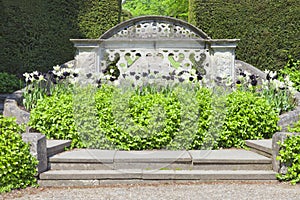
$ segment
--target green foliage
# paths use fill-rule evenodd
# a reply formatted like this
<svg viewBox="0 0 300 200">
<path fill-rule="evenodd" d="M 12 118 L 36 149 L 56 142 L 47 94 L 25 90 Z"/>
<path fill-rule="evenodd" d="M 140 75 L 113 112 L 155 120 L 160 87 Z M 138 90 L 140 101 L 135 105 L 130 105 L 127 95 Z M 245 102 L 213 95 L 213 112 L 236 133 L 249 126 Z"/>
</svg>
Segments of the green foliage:
<svg viewBox="0 0 300 200">
<path fill-rule="evenodd" d="M 84 0 L 81 5 L 82 7 L 79 13 L 78 22 L 79 28 L 84 37 L 89 38 L 98 38 L 105 32 L 112 27 L 116 25 L 120 22 L 121 12 L 121 0 Z"/>
<path fill-rule="evenodd" d="M 236 58 L 247 62 L 261 69 L 268 69 L 276 71 L 285 65 L 287 54 L 295 55 L 295 59 L 300 59 L 300 41 L 299 37 L 300 27 L 298 23 L 300 21 L 299 8 L 299 0 L 280 1 L 274 0 L 255 0 L 251 1 L 229 0 L 209 0 L 205 1 L 201 0 L 190 0 L 189 21 L 207 33 L 210 37 L 218 39 L 223 38 L 240 38 L 236 52 Z"/>
<path fill-rule="evenodd" d="M 288 131 L 291 132 L 299 132 L 300 134 L 300 114 L 299 116 L 299 121 L 295 123 L 292 127 L 289 127 Z"/>
<path fill-rule="evenodd" d="M 245 139 L 253 139 L 270 138 L 277 129 L 278 114 L 272 105 L 265 99 L 251 92 L 237 90 L 229 94 L 221 88 L 210 89 L 190 84 L 184 84 L 167 87 L 149 85 L 139 88 L 123 87 L 119 88 L 103 84 L 99 89 L 90 86 L 74 88 L 72 93 L 56 93 L 52 96 L 38 100 L 37 106 L 31 111 L 30 125 L 35 129 L 45 134 L 48 138 L 73 140 L 73 147 L 83 147 L 105 149 L 120 149 L 131 150 L 154 149 L 214 149 L 220 147 L 243 147 Z"/>
<path fill-rule="evenodd" d="M 297 136 L 288 136 L 283 143 L 280 143 L 281 148 L 279 152 L 278 160 L 283 163 L 288 167 L 287 172 L 286 174 L 278 174 L 277 177 L 280 180 L 287 181 L 291 181 L 291 184 L 295 184 L 300 182 L 300 135 L 295 135 Z"/>
<path fill-rule="evenodd" d="M 29 145 L 23 142 L 21 134 L 24 131 L 23 128 L 18 125 L 13 118 L 5 118 L 0 114 L 0 193 L 9 191 L 12 189 L 24 188 L 28 186 L 32 186 L 36 185 L 36 181 L 35 176 L 37 172 L 36 169 L 37 161 L 30 153 L 30 149 Z"/>
<path fill-rule="evenodd" d="M 73 94 L 74 120 L 77 131 L 84 146 L 88 148 L 106 149 L 110 149 L 112 145 L 110 141 L 106 137 L 103 132 L 100 131 L 98 112 L 95 97 L 96 99 L 97 88 L 90 86 L 83 86 L 81 87 L 75 87 Z M 105 94 L 110 95 L 109 90 Z"/>
<path fill-rule="evenodd" d="M 33 71 L 38 69 L 40 71 L 46 71 L 52 66 L 57 63 L 63 63 L 69 60 L 72 60 L 74 56 L 74 48 L 72 44 L 69 40 L 71 38 L 77 38 L 81 35 L 78 30 L 76 23 L 75 24 L 77 14 L 79 9 L 78 0 L 74 3 L 66 0 L 52 0 L 38 1 L 34 0 L 22 1 L 17 1 L 3 0 L 1 3 L 1 32 L 0 43 L 4 48 L 0 52 L 0 69 L 7 72 L 20 75 L 27 71 Z"/>
<path fill-rule="evenodd" d="M 68 139 L 72 140 L 71 147 L 79 147 L 83 146 L 79 135 L 77 131 L 76 131 L 73 113 L 73 97 L 71 93 L 58 93 L 54 95 L 38 100 L 36 107 L 31 111 L 30 117 L 29 126 L 46 135 L 47 139 Z"/>
<path fill-rule="evenodd" d="M 5 73 L 0 72 L 0 93 L 11 93 L 21 88 L 22 86 L 22 81 L 15 76 L 15 75 L 10 74 L 3 72 Z"/>
<path fill-rule="evenodd" d="M 107 30 L 119 22 L 120 4 L 120 0 L 76 0 L 72 1 L 66 0 L 34 0 L 20 1 L 2 0 L 0 4 L 0 17 L 1 21 L 0 28 L 0 46 L 3 47 L 0 52 L 0 71 L 21 75 L 25 72 L 38 70 L 45 72 L 57 63 L 64 63 L 74 58 L 75 49 L 69 39 L 74 38 L 97 38 Z"/>
<path fill-rule="evenodd" d="M 179 125 L 180 115 L 180 105 L 177 99 L 173 95 L 171 91 L 164 92 L 160 92 L 143 88 L 142 91 L 135 91 L 130 89 L 121 91 L 120 90 L 103 87 L 96 93 L 96 103 L 99 114 L 99 119 L 101 132 L 104 132 L 107 138 L 115 144 L 118 149 L 134 150 L 149 149 L 160 149 L 166 146 L 172 139 L 176 133 Z"/>
<path fill-rule="evenodd" d="M 129 11 L 134 17 L 138 16 L 147 15 L 155 15 L 168 16 L 178 18 L 185 20 L 187 20 L 188 16 L 188 9 L 189 1 L 187 0 L 161 0 L 163 1 L 155 0 L 126 0 L 125 4 L 123 5 L 123 9 Z"/>
<path fill-rule="evenodd" d="M 287 63 L 284 67 L 284 68 L 279 71 L 280 75 L 283 76 L 280 78 L 284 79 L 282 78 L 286 76 L 289 76 L 289 79 L 293 82 L 293 86 L 296 90 L 300 92 L 300 60 L 295 60 L 292 56 L 288 56 L 288 58 L 289 58 Z"/>
<path fill-rule="evenodd" d="M 221 134 L 220 134 L 218 139 L 219 147 L 240 147 L 244 146 L 244 140 L 254 139 L 271 138 L 274 132 L 278 131 L 277 123 L 279 119 L 278 115 L 275 109 L 268 103 L 266 99 L 258 97 L 254 94 L 250 92 L 246 92 L 238 90 L 228 95 L 226 106 L 226 117 Z"/>
</svg>

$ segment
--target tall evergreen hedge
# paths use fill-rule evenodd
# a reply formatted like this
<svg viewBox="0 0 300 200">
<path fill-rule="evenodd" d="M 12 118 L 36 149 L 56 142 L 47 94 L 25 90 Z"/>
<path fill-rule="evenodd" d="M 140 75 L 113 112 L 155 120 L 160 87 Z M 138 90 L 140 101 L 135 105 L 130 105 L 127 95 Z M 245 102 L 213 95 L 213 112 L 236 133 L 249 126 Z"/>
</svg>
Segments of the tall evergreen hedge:
<svg viewBox="0 0 300 200">
<path fill-rule="evenodd" d="M 0 71 L 21 75 L 23 72 L 37 70 L 46 71 L 56 64 L 61 64 L 74 58 L 75 49 L 69 39 L 74 38 L 90 38 L 99 37 L 105 31 L 118 23 L 120 16 L 120 0 L 50 0 L 0 0 L 0 45 L 1 49 L 0 54 Z"/>
<path fill-rule="evenodd" d="M 190 6 L 189 21 L 204 31 L 211 37 L 216 39 L 225 38 L 237 38 L 241 39 L 236 52 L 236 58 L 245 61 L 261 69 L 278 70 L 286 64 L 287 60 L 287 55 L 290 54 L 297 59 L 300 59 L 300 6 L 300 0 L 294 0 L 282 1 L 274 0 L 190 0 Z"/>
</svg>

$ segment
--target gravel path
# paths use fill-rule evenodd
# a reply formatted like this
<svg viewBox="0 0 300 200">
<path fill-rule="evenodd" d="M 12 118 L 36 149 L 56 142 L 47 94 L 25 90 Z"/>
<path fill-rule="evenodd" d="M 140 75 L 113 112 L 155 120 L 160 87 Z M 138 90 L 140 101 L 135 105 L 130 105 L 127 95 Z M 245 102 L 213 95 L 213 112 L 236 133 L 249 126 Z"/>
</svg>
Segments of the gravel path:
<svg viewBox="0 0 300 200">
<path fill-rule="evenodd" d="M 203 183 L 191 182 L 189 183 L 169 183 L 147 184 L 112 185 L 96 187 L 80 188 L 32 188 L 13 192 L 0 196 L 0 199 L 41 200 L 59 199 L 68 200 L 95 200 L 101 199 L 106 200 L 110 199 L 115 200 L 140 199 L 145 200 L 152 199 L 156 200 L 160 199 L 185 200 L 191 199 L 208 200 L 214 199 L 231 200 L 235 199 L 240 200 L 249 200 L 253 199 L 266 200 L 300 200 L 300 185 L 292 186 L 287 183 L 269 182 L 217 182 Z"/>
</svg>

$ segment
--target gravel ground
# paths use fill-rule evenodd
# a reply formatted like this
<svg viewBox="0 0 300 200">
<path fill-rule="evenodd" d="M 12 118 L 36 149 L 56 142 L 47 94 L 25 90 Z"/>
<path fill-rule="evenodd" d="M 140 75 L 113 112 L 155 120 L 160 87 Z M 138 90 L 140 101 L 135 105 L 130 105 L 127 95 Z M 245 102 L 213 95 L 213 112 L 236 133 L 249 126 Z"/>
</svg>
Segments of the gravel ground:
<svg viewBox="0 0 300 200">
<path fill-rule="evenodd" d="M 71 187 L 67 188 L 28 188 L 24 190 L 15 191 L 1 195 L 0 199 L 41 200 L 59 199 L 68 200 L 87 200 L 110 199 L 115 200 L 140 199 L 145 200 L 152 199 L 156 200 L 160 199 L 185 200 L 191 199 L 208 200 L 214 199 L 231 200 L 235 199 L 240 200 L 249 200 L 253 199 L 266 200 L 300 200 L 300 185 L 292 186 L 287 183 L 269 182 L 226 182 L 211 182 L 201 183 L 197 182 L 183 183 L 166 183 L 144 184 L 111 185 L 94 187 L 78 188 Z"/>
</svg>

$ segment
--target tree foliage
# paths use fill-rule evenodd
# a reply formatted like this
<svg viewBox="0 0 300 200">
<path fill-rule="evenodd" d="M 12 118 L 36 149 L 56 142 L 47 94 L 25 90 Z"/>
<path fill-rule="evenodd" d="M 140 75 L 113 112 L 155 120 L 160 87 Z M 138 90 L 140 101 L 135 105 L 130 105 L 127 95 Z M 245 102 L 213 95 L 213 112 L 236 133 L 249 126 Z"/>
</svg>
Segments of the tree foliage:
<svg viewBox="0 0 300 200">
<path fill-rule="evenodd" d="M 187 0 L 127 0 L 123 5 L 123 9 L 129 11 L 132 15 L 133 17 L 145 15 L 157 15 L 174 17 L 179 18 L 185 20 L 187 20 L 188 14 L 188 9 L 189 1 Z"/>
</svg>

